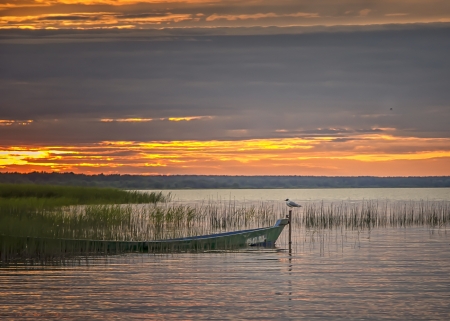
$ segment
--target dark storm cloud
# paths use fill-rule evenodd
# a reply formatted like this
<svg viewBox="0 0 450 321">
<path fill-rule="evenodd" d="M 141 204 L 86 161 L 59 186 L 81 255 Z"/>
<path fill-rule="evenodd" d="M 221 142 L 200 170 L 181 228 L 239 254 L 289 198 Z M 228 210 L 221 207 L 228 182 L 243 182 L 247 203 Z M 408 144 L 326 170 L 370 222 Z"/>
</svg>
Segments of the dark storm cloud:
<svg viewBox="0 0 450 321">
<path fill-rule="evenodd" d="M 449 137 L 450 102 L 450 63 L 448 59 L 450 52 L 450 26 L 429 26 L 400 30 L 389 30 L 333 32 L 318 32 L 296 35 L 215 36 L 203 31 L 203 35 L 168 35 L 167 31 L 150 34 L 135 32 L 114 33 L 89 31 L 83 33 L 58 31 L 32 33 L 32 43 L 27 42 L 27 32 L 14 32 L 13 38 L 6 32 L 0 32 L 1 39 L 26 39 L 19 44 L 3 42 L 0 57 L 0 119 L 30 119 L 36 121 L 27 126 L 0 127 L 2 140 L 14 141 L 35 140 L 50 142 L 69 141 L 89 142 L 109 140 L 229 139 L 343 134 L 360 130 L 367 132 L 384 128 L 394 128 L 400 133 L 426 137 Z M 101 118 L 162 118 L 188 116 L 214 116 L 206 120 L 174 122 L 154 121 L 142 123 L 100 123 Z M 44 35 L 41 43 L 38 35 Z"/>
</svg>

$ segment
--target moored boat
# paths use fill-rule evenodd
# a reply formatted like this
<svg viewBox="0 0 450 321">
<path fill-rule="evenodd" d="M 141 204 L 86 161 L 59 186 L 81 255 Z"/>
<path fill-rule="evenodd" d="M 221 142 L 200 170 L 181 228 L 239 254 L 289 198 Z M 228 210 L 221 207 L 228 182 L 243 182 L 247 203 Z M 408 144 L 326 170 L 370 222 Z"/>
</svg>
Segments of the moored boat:
<svg viewBox="0 0 450 321">
<path fill-rule="evenodd" d="M 224 250 L 235 249 L 250 246 L 260 246 L 273 247 L 284 228 L 288 223 L 288 219 L 279 219 L 273 226 L 269 227 L 244 230 L 222 233 L 198 236 L 163 240 L 141 241 L 84 240 L 82 239 L 60 239 L 33 237 L 21 237 L 0 235 L 0 261 L 6 262 L 8 259 L 21 258 L 58 258 L 82 255 L 99 254 L 115 254 L 131 252 L 145 252 L 149 253 L 193 251 L 218 250 Z"/>
</svg>

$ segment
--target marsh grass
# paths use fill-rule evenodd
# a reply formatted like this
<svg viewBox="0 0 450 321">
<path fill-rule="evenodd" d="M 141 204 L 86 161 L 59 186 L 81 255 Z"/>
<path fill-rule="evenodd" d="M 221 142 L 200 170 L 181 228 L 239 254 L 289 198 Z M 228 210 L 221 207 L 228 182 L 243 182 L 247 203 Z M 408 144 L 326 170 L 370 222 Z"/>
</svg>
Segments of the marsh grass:
<svg viewBox="0 0 450 321">
<path fill-rule="evenodd" d="M 381 227 L 399 227 L 416 226 L 445 227 L 450 221 L 450 203 L 445 201 L 392 202 L 382 202 L 374 200 L 369 200 L 356 203 L 349 203 L 343 202 L 326 204 L 322 203 L 310 203 L 305 206 L 302 214 L 295 218 L 295 224 L 309 228 L 318 228 L 322 229 L 343 227 L 350 229 L 367 229 Z"/>
<path fill-rule="evenodd" d="M 52 207 L 68 205 L 105 204 L 153 203 L 170 201 L 170 194 L 164 194 L 160 192 L 143 193 L 138 191 L 128 191 L 111 188 L 64 186 L 34 185 L 30 184 L 0 184 L 0 208 L 9 205 L 16 207 L 33 208 Z"/>
<path fill-rule="evenodd" d="M 288 209 L 283 202 L 260 202 L 210 201 L 191 203 L 172 202 L 139 204 L 95 204 L 81 205 L 45 206 L 41 198 L 31 198 L 35 201 L 24 207 L 21 199 L 11 198 L 6 201 L 7 206 L 0 202 L 0 255 L 2 263 L 11 258 L 23 258 L 24 254 L 29 258 L 50 258 L 67 257 L 86 244 L 87 240 L 136 241 L 148 241 L 202 235 L 244 229 L 270 226 L 278 219 L 286 216 Z M 450 201 L 391 202 L 371 200 L 353 203 L 347 202 L 334 203 L 314 202 L 305 202 L 303 208 L 293 210 L 293 229 L 314 236 L 320 234 L 315 232 L 335 229 L 360 231 L 372 228 L 422 226 L 445 228 L 450 223 Z M 93 252 L 108 253 L 99 242 L 100 248 L 95 248 Z M 79 240 L 69 244 L 63 240 Z M 23 243 L 28 236 L 27 243 Z"/>
<path fill-rule="evenodd" d="M 267 202 L 206 202 L 187 204 L 173 202 L 150 204 L 103 204 L 50 207 L 44 207 L 39 198 L 31 207 L 22 207 L 22 203 L 18 201 L 19 206 L 14 206 L 16 199 L 12 199 L 5 207 L 0 202 L 0 234 L 6 235 L 74 239 L 141 241 L 174 238 L 224 232 L 240 229 L 263 227 L 273 225 L 277 219 L 285 217 L 288 211 L 284 204 Z M 324 229 L 343 228 L 355 230 L 382 227 L 398 227 L 415 226 L 446 227 L 450 221 L 450 202 L 393 202 L 364 201 L 356 203 L 306 203 L 301 210 L 293 210 L 293 227 L 311 229 Z"/>
<path fill-rule="evenodd" d="M 182 204 L 174 203 L 140 204 L 126 204 L 67 206 L 46 208 L 42 207 L 31 210 L 20 207 L 7 207 L 8 211 L 2 211 L 0 217 L 0 234 L 1 238 L 0 255 L 2 262 L 24 259 L 47 260 L 68 257 L 84 249 L 91 254 L 99 253 L 104 254 L 109 253 L 105 245 L 100 242 L 88 242 L 91 240 L 100 241 L 145 241 L 176 238 L 209 234 L 243 228 L 259 227 L 274 224 L 276 217 L 274 207 L 263 204 L 231 204 L 223 202 L 215 203 L 210 202 L 198 204 Z"/>
</svg>

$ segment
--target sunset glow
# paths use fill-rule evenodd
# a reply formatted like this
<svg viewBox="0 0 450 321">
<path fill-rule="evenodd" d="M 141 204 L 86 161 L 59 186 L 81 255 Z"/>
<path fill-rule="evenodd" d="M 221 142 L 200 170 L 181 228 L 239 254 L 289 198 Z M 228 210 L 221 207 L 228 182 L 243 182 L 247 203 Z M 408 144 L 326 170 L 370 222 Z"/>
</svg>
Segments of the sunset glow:
<svg viewBox="0 0 450 321">
<path fill-rule="evenodd" d="M 105 118 L 100 120 L 102 122 L 107 122 L 105 123 L 112 122 L 149 122 L 154 120 L 155 119 L 147 118 L 128 118 L 110 119 Z"/>
<path fill-rule="evenodd" d="M 10 28 L 23 29 L 91 29 L 104 28 L 133 29 L 171 27 L 202 27 L 214 28 L 218 27 L 261 26 L 315 26 L 350 25 L 446 22 L 450 21 L 450 16 L 444 3 L 436 2 L 431 6 L 427 5 L 427 10 L 423 10 L 421 1 L 407 2 L 401 0 L 389 1 L 379 1 L 371 4 L 346 0 L 340 1 L 327 1 L 323 3 L 316 3 L 308 1 L 299 1 L 295 3 L 283 1 L 276 2 L 265 0 L 234 2 L 219 0 L 118 0 L 30 0 L 28 1 L 12 1 L 0 5 L 0 29 Z M 227 7 L 233 8 L 230 12 Z"/>
<path fill-rule="evenodd" d="M 450 160 L 450 139 L 422 139 L 410 137 L 405 138 L 382 135 L 353 137 L 343 144 L 333 137 L 306 139 L 277 139 L 226 141 L 160 141 L 144 142 L 122 141 L 107 141 L 83 146 L 3 147 L 0 152 L 0 168 L 4 171 L 50 171 L 84 173 L 130 173 L 153 174 L 261 174 L 281 175 L 292 171 L 306 175 L 314 174 L 319 171 L 337 175 L 361 174 L 357 168 L 365 168 L 369 165 L 377 175 L 382 168 L 386 176 L 398 170 L 398 164 L 410 164 L 403 168 L 403 173 L 413 175 L 424 161 L 433 162 L 435 168 L 422 168 L 424 175 L 441 173 Z M 394 151 L 403 147 L 411 148 L 409 152 L 399 153 Z"/>
<path fill-rule="evenodd" d="M 211 116 L 188 116 L 186 117 L 178 117 L 158 118 L 154 119 L 152 118 L 119 118 L 115 119 L 107 118 L 100 119 L 101 122 L 108 123 L 116 122 L 133 123 L 149 122 L 154 121 L 167 121 L 178 122 L 183 121 L 202 120 L 206 120 L 214 118 Z M 0 125 L 1 127 L 1 123 L 0 121 Z"/>
<path fill-rule="evenodd" d="M 0 4 L 0 45 L 0 172 L 54 171 L 58 172 L 140 174 L 311 175 L 346 175 L 405 176 L 450 175 L 450 93 L 448 86 L 450 79 L 448 36 L 450 29 L 450 8 L 446 1 L 405 0 L 356 1 L 346 0 L 300 1 L 144 0 L 21 0 Z"/>
<path fill-rule="evenodd" d="M 0 119 L 0 126 L 11 126 L 15 125 L 24 126 L 29 125 L 34 121 L 32 120 L 10 120 Z"/>
</svg>

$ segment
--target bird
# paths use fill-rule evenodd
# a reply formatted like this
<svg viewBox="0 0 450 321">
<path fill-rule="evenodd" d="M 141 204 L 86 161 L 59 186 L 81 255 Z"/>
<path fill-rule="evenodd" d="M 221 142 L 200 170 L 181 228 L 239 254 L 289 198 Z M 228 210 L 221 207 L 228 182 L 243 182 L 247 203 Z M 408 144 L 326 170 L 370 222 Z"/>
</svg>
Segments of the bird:
<svg viewBox="0 0 450 321">
<path fill-rule="evenodd" d="M 302 206 L 288 199 L 284 200 L 286 201 L 286 205 L 289 207 L 302 207 Z"/>
</svg>

